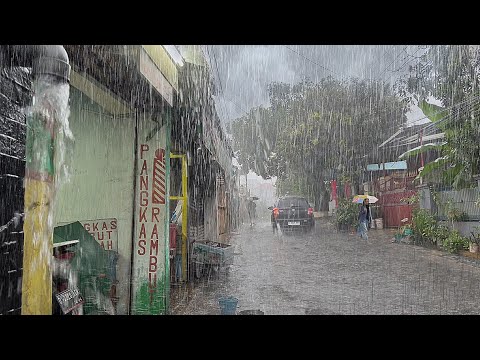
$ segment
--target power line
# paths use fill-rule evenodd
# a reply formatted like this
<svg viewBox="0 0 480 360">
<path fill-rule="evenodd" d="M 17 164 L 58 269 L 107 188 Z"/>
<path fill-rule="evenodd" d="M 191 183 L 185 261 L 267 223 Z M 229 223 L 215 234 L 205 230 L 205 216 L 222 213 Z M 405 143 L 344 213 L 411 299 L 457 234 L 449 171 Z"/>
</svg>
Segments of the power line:
<svg viewBox="0 0 480 360">
<path fill-rule="evenodd" d="M 237 108 L 246 113 L 250 112 L 246 110 L 239 105 L 230 98 L 226 96 L 223 86 L 218 68 L 218 64 L 216 59 L 216 55 L 213 49 L 209 50 L 207 45 L 207 50 L 209 54 L 209 56 L 211 52 L 213 54 L 213 58 L 216 71 L 220 85 L 221 92 L 224 99 L 226 99 L 234 104 Z M 230 119 L 230 115 L 227 108 L 226 107 L 225 102 L 223 102 L 223 106 L 225 111 L 227 115 Z"/>
<path fill-rule="evenodd" d="M 346 78 L 347 76 L 346 75 L 342 75 L 324 66 L 319 64 L 296 51 L 285 45 L 282 45 L 291 51 L 302 57 L 323 69 L 333 73 L 341 77 L 342 78 Z M 380 73 L 380 78 L 382 73 L 385 73 L 388 69 L 388 67 L 392 64 L 400 57 L 401 53 L 388 65 L 387 65 L 385 69 Z M 366 95 L 364 98 L 359 100 L 361 102 L 368 98 L 371 95 Z M 403 48 L 404 52 L 408 45 Z M 392 77 L 390 76 L 389 80 Z"/>
<path fill-rule="evenodd" d="M 387 65 L 384 69 L 384 70 L 380 72 L 379 77 L 382 77 L 382 74 L 386 72 L 390 66 L 391 65 L 399 58 L 402 53 L 400 52 L 394 60 Z M 403 51 L 405 51 L 405 49 L 406 49 L 408 45 L 403 48 Z"/>
<path fill-rule="evenodd" d="M 384 70 L 379 73 L 378 77 L 381 78 L 386 72 L 390 66 L 391 65 L 399 58 L 402 53 L 400 51 L 399 55 L 395 58 L 384 68 Z M 370 95 L 368 94 L 363 98 L 358 101 L 361 102 L 362 102 L 367 99 Z M 403 48 L 403 50 L 404 52 L 408 45 Z M 387 80 L 388 80 L 392 77 L 390 76 Z M 406 58 L 405 56 L 404 60 Z"/>
<path fill-rule="evenodd" d="M 480 109 L 472 110 L 476 107 L 475 106 L 479 104 L 478 100 L 480 96 L 478 95 L 466 100 L 465 100 L 458 104 L 456 105 L 460 106 L 457 110 L 459 111 L 468 112 L 473 110 L 476 114 L 479 110 Z M 430 123 L 429 124 L 425 126 L 424 131 L 430 131 L 428 133 L 428 134 L 432 134 L 430 133 L 434 132 L 429 130 L 433 129 L 437 124 L 444 122 L 448 123 L 449 122 L 454 120 L 453 115 L 450 111 L 444 118 L 438 120 L 438 121 Z M 470 102 L 470 104 L 467 103 Z"/>
<path fill-rule="evenodd" d="M 458 110 L 469 111 L 480 102 L 474 102 L 479 99 L 480 95 L 476 95 L 472 97 L 464 100 L 460 102 L 438 111 L 433 115 L 446 111 L 451 110 L 455 107 L 459 107 Z M 420 129 L 425 135 L 430 135 L 434 132 L 430 130 L 435 128 L 438 124 L 452 120 L 452 115 L 450 111 L 449 113 L 442 118 L 434 122 L 432 122 Z M 411 137 L 413 135 L 405 135 L 395 140 L 398 143 L 394 146 L 406 145 L 399 142 L 404 141 Z M 427 116 L 416 120 L 417 123 L 420 120 L 428 118 Z"/>
<path fill-rule="evenodd" d="M 247 114 L 249 113 L 249 110 L 247 110 L 234 101 L 230 98 L 225 95 L 225 93 L 218 68 L 218 64 L 216 58 L 215 51 L 211 50 L 215 64 L 215 66 L 220 85 L 221 90 L 223 98 L 231 102 L 232 103 L 239 109 Z M 226 106 L 224 100 L 223 105 L 224 109 L 228 117 L 231 118 L 230 114 Z M 207 46 L 207 51 L 210 53 Z"/>
<path fill-rule="evenodd" d="M 374 64 L 370 64 L 370 68 L 376 66 L 377 66 L 380 67 L 382 63 L 381 60 L 383 59 L 379 56 L 378 60 L 376 65 Z M 383 50 L 384 56 L 385 59 L 385 54 L 389 56 L 388 57 L 392 58 L 396 57 L 390 53 L 385 49 L 387 48 L 384 48 Z"/>
<path fill-rule="evenodd" d="M 470 98 L 460 102 L 442 110 L 435 113 L 438 114 L 444 111 L 453 110 L 453 107 L 459 106 L 459 110 L 468 111 L 479 103 L 474 103 L 474 100 L 478 99 L 479 95 L 474 97 Z M 450 112 L 442 118 L 436 121 L 428 123 L 427 125 L 420 129 L 425 135 L 429 135 L 433 133 L 438 124 L 452 120 Z M 402 141 L 412 136 L 404 136 L 400 138 L 399 137 L 398 141 Z M 468 102 L 472 102 L 469 105 Z M 433 129 L 433 131 L 429 130 Z"/>
<path fill-rule="evenodd" d="M 402 54 L 402 52 L 400 52 L 400 54 L 391 62 L 385 67 L 383 71 L 380 72 L 379 77 L 380 78 L 385 74 L 388 69 Z M 394 72 L 398 72 L 400 70 L 407 64 L 409 60 L 406 61 L 406 62 L 401 65 L 398 69 L 392 71 L 392 73 L 387 79 L 383 79 L 385 83 L 389 81 L 392 77 Z M 418 52 L 421 48 L 418 48 L 413 55 L 409 55 L 406 51 L 407 45 L 401 50 L 406 53 L 407 57 L 406 55 L 402 60 L 405 60 L 408 56 L 412 56 Z M 370 95 L 366 95 L 365 97 L 359 100 L 359 102 L 361 102 L 367 99 Z"/>
<path fill-rule="evenodd" d="M 247 113 L 247 115 L 249 111 L 244 108 L 243 107 L 239 105 L 235 102 L 231 98 L 227 97 L 224 94 L 224 98 L 231 102 L 236 106 L 237 106 L 237 109 L 242 110 L 240 111 Z"/>
<path fill-rule="evenodd" d="M 391 78 L 394 74 L 393 73 L 398 72 L 411 60 L 408 60 L 400 66 L 401 67 L 395 70 L 392 70 L 392 73 L 388 79 L 387 80 L 387 81 L 391 79 Z M 413 57 L 414 58 L 418 58 L 414 56 L 421 48 L 420 47 L 411 55 L 410 56 L 407 52 L 407 57 L 403 58 L 405 59 L 409 56 Z"/>
<path fill-rule="evenodd" d="M 304 58 L 317 66 L 321 67 L 323 69 L 339 76 L 342 77 L 347 77 L 344 75 L 342 76 L 342 75 L 312 60 L 308 58 L 302 54 L 285 45 L 283 45 L 284 47 L 298 55 Z"/>
<path fill-rule="evenodd" d="M 469 98 L 463 100 L 456 104 L 451 105 L 436 112 L 432 115 L 436 115 L 447 110 L 451 110 L 453 107 L 462 105 L 469 102 L 479 98 L 480 97 L 480 93 L 479 95 L 475 95 Z M 426 116 L 424 116 L 412 122 L 409 123 L 412 124 L 413 124 L 417 122 L 429 118 Z M 434 123 L 437 123 L 444 119 L 441 119 Z"/>
<path fill-rule="evenodd" d="M 392 70 L 388 70 L 388 68 L 403 54 L 401 53 L 405 53 L 406 57 L 403 57 L 402 61 L 408 58 L 415 58 L 417 59 L 421 57 L 418 57 L 414 56 L 418 51 L 422 49 L 420 46 L 413 54 L 409 54 L 406 50 L 408 46 L 408 45 L 403 47 L 402 51 L 397 55 L 397 57 L 386 66 L 383 71 L 381 71 L 378 75 L 380 79 L 387 71 L 391 71 L 393 73 L 386 80 L 384 79 L 385 83 L 386 82 L 392 78 L 393 74 L 394 73 L 399 71 L 411 60 L 408 60 L 402 64 L 399 68 Z"/>
</svg>

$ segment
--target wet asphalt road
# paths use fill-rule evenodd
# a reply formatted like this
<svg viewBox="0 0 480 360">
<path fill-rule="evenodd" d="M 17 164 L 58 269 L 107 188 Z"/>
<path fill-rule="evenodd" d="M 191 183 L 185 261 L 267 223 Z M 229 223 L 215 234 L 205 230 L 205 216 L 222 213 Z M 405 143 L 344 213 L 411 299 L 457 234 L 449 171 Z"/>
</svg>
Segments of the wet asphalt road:
<svg viewBox="0 0 480 360">
<path fill-rule="evenodd" d="M 252 227 L 245 225 L 239 229 L 239 233 L 231 237 L 230 242 L 235 248 L 234 266 L 211 273 L 192 283 L 172 287 L 170 309 L 170 314 L 220 314 L 218 299 L 223 296 L 235 296 L 238 300 L 237 311 L 259 309 L 267 315 L 378 314 L 396 315 L 405 314 L 480 314 L 480 265 L 476 261 L 441 251 L 407 244 L 392 243 L 393 230 L 370 230 L 368 242 L 363 241 L 356 235 L 336 231 L 329 222 L 323 219 L 316 224 L 314 233 L 285 236 L 280 232 L 274 235 L 269 221 L 258 223 Z"/>
</svg>

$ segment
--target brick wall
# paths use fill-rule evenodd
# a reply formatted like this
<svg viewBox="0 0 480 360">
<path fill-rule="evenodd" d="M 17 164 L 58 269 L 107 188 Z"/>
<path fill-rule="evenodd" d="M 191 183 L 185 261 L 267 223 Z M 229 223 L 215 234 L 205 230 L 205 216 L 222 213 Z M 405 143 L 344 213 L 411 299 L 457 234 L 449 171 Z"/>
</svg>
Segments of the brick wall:
<svg viewBox="0 0 480 360">
<path fill-rule="evenodd" d="M 21 288 L 23 253 L 23 226 L 22 217 L 17 215 L 23 213 L 23 199 L 24 195 L 23 180 L 25 169 L 25 136 L 26 132 L 24 108 L 31 103 L 31 82 L 29 70 L 19 68 L 14 69 L 0 69 L 0 314 L 20 314 L 21 302 Z"/>
</svg>

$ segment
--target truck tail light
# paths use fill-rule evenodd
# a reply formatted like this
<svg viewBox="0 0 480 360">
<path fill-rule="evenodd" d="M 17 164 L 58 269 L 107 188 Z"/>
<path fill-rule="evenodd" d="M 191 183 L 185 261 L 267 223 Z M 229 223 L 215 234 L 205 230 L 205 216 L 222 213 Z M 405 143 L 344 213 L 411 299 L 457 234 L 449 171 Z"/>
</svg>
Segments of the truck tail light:
<svg viewBox="0 0 480 360">
<path fill-rule="evenodd" d="M 313 208 L 308 208 L 308 214 L 309 216 L 313 215 Z"/>
</svg>

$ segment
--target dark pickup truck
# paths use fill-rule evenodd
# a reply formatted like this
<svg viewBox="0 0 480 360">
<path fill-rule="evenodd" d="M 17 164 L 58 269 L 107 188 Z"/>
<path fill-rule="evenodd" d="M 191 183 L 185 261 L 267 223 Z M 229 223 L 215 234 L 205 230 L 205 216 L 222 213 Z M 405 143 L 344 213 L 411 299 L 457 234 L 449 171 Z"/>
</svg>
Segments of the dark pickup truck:
<svg viewBox="0 0 480 360">
<path fill-rule="evenodd" d="M 308 202 L 306 198 L 298 196 L 287 196 L 279 199 L 277 204 L 272 210 L 276 223 L 279 225 L 283 233 L 288 233 L 296 230 L 311 231 L 315 224 L 313 214 L 313 209 Z"/>
</svg>

